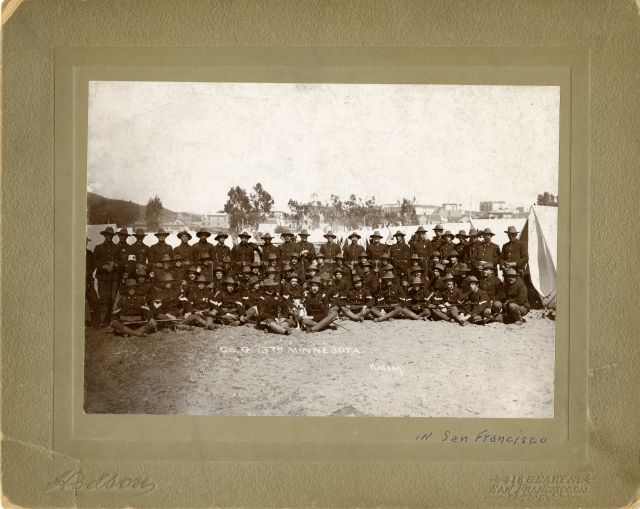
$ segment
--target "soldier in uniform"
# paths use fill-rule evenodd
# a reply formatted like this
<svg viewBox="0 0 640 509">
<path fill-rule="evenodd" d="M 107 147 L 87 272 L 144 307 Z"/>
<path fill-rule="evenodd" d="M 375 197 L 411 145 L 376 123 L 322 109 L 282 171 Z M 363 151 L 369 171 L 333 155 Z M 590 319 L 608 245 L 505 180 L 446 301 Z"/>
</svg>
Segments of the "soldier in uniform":
<svg viewBox="0 0 640 509">
<path fill-rule="evenodd" d="M 93 253 L 86 247 L 86 261 L 85 298 L 89 305 L 90 313 L 90 319 L 88 324 L 91 328 L 98 329 L 101 321 L 100 302 L 94 283 L 94 278 L 93 274 L 95 269 L 93 265 Z M 86 244 L 91 240 L 86 236 Z"/>
<path fill-rule="evenodd" d="M 231 257 L 231 250 L 226 244 L 225 246 L 225 241 L 228 237 L 227 233 L 219 232 L 214 239 L 217 243 L 213 248 L 212 261 L 214 265 L 219 265 L 223 263 L 224 258 Z"/>
<path fill-rule="evenodd" d="M 127 279 L 125 283 L 126 292 L 123 296 L 119 298 L 117 305 L 113 311 L 112 318 L 110 325 L 113 329 L 123 333 L 139 337 L 146 337 L 148 333 L 156 329 L 157 325 L 144 296 L 136 295 L 136 288 L 138 284 L 134 279 Z M 130 325 L 139 325 L 133 329 Z M 131 322 L 138 322 L 134 324 Z"/>
<path fill-rule="evenodd" d="M 469 292 L 465 294 L 465 302 L 463 307 L 466 312 L 459 316 L 461 325 L 465 325 L 472 323 L 484 325 L 486 312 L 490 309 L 491 306 L 489 297 L 484 291 L 480 289 L 478 279 L 474 276 L 469 276 L 467 283 L 469 287 Z"/>
<path fill-rule="evenodd" d="M 453 321 L 462 324 L 459 314 L 459 310 L 463 303 L 465 297 L 461 290 L 455 286 L 452 274 L 448 274 L 443 277 L 444 288 L 437 292 L 442 304 L 436 308 L 438 309 L 432 309 L 433 314 L 442 319 Z"/>
<path fill-rule="evenodd" d="M 289 261 L 293 252 L 298 252 L 299 254 L 300 249 L 297 243 L 294 242 L 295 234 L 289 230 L 287 230 L 281 234 L 282 238 L 284 239 L 284 243 L 280 246 L 281 264 Z"/>
<path fill-rule="evenodd" d="M 456 245 L 452 242 L 454 235 L 448 230 L 442 234 L 440 243 L 438 251 L 441 253 L 441 258 L 449 258 L 451 252 L 455 250 Z"/>
<path fill-rule="evenodd" d="M 405 234 L 398 230 L 394 235 L 397 243 L 390 247 L 391 262 L 397 270 L 397 275 L 400 279 L 404 277 L 404 272 L 408 269 L 408 264 L 411 254 L 411 249 L 408 244 L 405 243 Z"/>
<path fill-rule="evenodd" d="M 249 266 L 245 265 L 240 273 L 238 277 L 238 288 L 241 293 L 243 293 L 246 288 L 246 285 L 248 281 L 251 276 L 251 270 Z"/>
<path fill-rule="evenodd" d="M 350 319 L 354 321 L 363 322 L 365 317 L 369 315 L 370 310 L 374 303 L 374 300 L 370 292 L 362 286 L 362 280 L 357 274 L 353 279 L 353 288 L 348 292 L 347 301 L 341 308 L 342 313 Z"/>
<path fill-rule="evenodd" d="M 334 282 L 333 286 L 338 296 L 340 307 L 347 302 L 348 294 L 351 289 L 351 282 L 347 272 L 347 274 L 344 273 L 350 269 L 343 267 L 339 267 L 334 274 Z"/>
<path fill-rule="evenodd" d="M 411 284 L 406 296 L 406 303 L 401 312 L 407 317 L 414 320 L 422 320 L 426 321 L 431 314 L 429 307 L 429 292 L 425 288 L 422 280 L 418 275 L 412 279 Z M 419 270 L 423 270 L 421 267 Z"/>
<path fill-rule="evenodd" d="M 210 312 L 214 297 L 214 295 L 208 287 L 211 282 L 205 275 L 198 275 L 195 286 L 187 295 L 185 319 L 185 324 L 196 323 L 202 326 L 206 330 L 214 330 L 218 327 L 213 323 L 213 317 Z"/>
<path fill-rule="evenodd" d="M 439 250 L 440 245 L 443 239 L 442 238 L 442 234 L 444 230 L 442 226 L 442 224 L 437 224 L 435 228 L 433 229 L 434 233 L 434 238 L 431 240 L 433 249 L 435 251 Z"/>
<path fill-rule="evenodd" d="M 471 267 L 477 271 L 475 272 L 479 275 L 481 271 L 480 268 L 481 262 L 487 262 L 492 263 L 495 268 L 500 262 L 500 248 L 490 240 L 494 235 L 488 227 L 480 235 L 483 239 L 477 247 L 471 258 Z"/>
<path fill-rule="evenodd" d="M 265 281 L 269 280 L 275 283 L 271 287 L 271 291 L 275 293 L 279 296 L 281 295 L 282 285 L 280 280 L 279 273 L 272 267 L 268 267 L 265 273 Z"/>
<path fill-rule="evenodd" d="M 505 271 L 505 293 L 506 299 L 503 305 L 503 313 L 505 323 L 514 323 L 521 326 L 523 323 L 522 317 L 526 315 L 530 310 L 530 306 L 528 300 L 528 292 L 524 283 L 518 280 L 518 274 L 514 269 L 510 268 Z"/>
<path fill-rule="evenodd" d="M 277 283 L 271 279 L 265 279 L 262 284 L 264 289 L 263 293 L 259 298 L 258 309 L 260 324 L 266 324 L 269 330 L 276 333 L 290 336 L 291 332 L 288 322 L 283 319 L 279 324 L 282 302 L 280 295 L 276 292 Z"/>
<path fill-rule="evenodd" d="M 182 291 L 174 286 L 175 281 L 171 273 L 164 273 L 162 280 L 163 288 L 156 288 L 152 293 L 147 296 L 148 303 L 155 320 L 162 320 L 173 321 L 172 325 L 179 329 L 188 330 L 192 330 L 192 328 L 181 323 L 183 319 L 181 311 L 187 298 L 182 295 Z"/>
<path fill-rule="evenodd" d="M 287 319 L 290 325 L 295 325 L 294 310 L 295 306 L 294 302 L 298 299 L 301 303 L 304 299 L 304 291 L 299 282 L 299 276 L 295 271 L 290 273 L 282 287 L 282 304 L 281 311 L 284 318 Z"/>
<path fill-rule="evenodd" d="M 225 270 L 220 264 L 213 269 L 213 277 L 211 280 L 211 288 L 214 294 L 219 291 L 222 291 L 224 288 L 224 281 L 226 274 Z"/>
<path fill-rule="evenodd" d="M 263 273 L 261 267 L 261 263 L 259 262 L 255 262 L 255 261 L 250 265 L 252 276 L 253 276 L 257 277 L 260 282 L 263 278 Z"/>
<path fill-rule="evenodd" d="M 100 311 L 101 323 L 104 323 L 110 307 L 114 301 L 117 288 L 117 274 L 115 273 L 118 254 L 118 246 L 112 242 L 115 233 L 112 227 L 108 227 L 99 233 L 104 237 L 105 241 L 95 247 L 92 256 L 93 267 L 96 271 L 96 278 L 98 282 L 98 294 L 100 302 L 101 312 Z"/>
<path fill-rule="evenodd" d="M 478 282 L 480 289 L 484 291 L 488 296 L 490 300 L 490 307 L 485 312 L 484 318 L 486 322 L 495 321 L 502 321 L 501 311 L 503 306 L 502 302 L 505 298 L 504 286 L 502 281 L 495 274 L 493 264 L 484 264 L 482 271 L 482 274 Z"/>
<path fill-rule="evenodd" d="M 327 242 L 320 246 L 318 255 L 323 255 L 325 259 L 325 263 L 329 265 L 330 272 L 333 272 L 335 261 L 337 255 L 342 252 L 340 245 L 335 243 L 336 235 L 331 232 L 333 231 L 328 231 L 324 236 L 327 240 Z"/>
<path fill-rule="evenodd" d="M 240 317 L 244 316 L 245 310 L 242 301 L 242 296 L 238 290 L 236 283 L 232 277 L 227 277 L 223 282 L 223 290 L 217 292 L 213 299 L 213 308 L 212 312 L 213 316 L 220 320 L 223 324 L 236 326 L 241 324 Z"/>
<path fill-rule="evenodd" d="M 264 243 L 259 249 L 260 257 L 263 270 L 265 270 L 269 265 L 269 261 L 271 258 L 272 253 L 275 258 L 279 260 L 281 256 L 280 248 L 272 244 L 273 237 L 267 232 L 266 234 L 261 237 Z M 277 271 L 281 268 L 276 267 Z"/>
<path fill-rule="evenodd" d="M 231 251 L 231 257 L 235 263 L 234 268 L 237 273 L 241 272 L 245 266 L 249 267 L 255 260 L 255 254 L 257 251 L 256 245 L 247 241 L 252 236 L 245 231 L 238 235 L 241 240 L 239 244 L 235 245 Z"/>
<path fill-rule="evenodd" d="M 188 269 L 192 265 L 197 265 L 198 259 L 198 252 L 194 246 L 188 244 L 192 237 L 185 229 L 177 234 L 178 238 L 182 241 L 178 247 L 174 248 L 174 256 L 179 255 L 182 259 L 185 268 Z M 212 255 L 211 250 L 208 250 L 209 254 Z"/>
<path fill-rule="evenodd" d="M 391 319 L 402 314 L 402 309 L 406 301 L 405 294 L 401 287 L 394 285 L 396 277 L 390 270 L 382 278 L 383 282 L 382 287 L 378 292 L 378 297 L 374 307 L 370 311 L 374 317 L 374 322 L 379 322 Z"/>
<path fill-rule="evenodd" d="M 431 241 L 425 237 L 426 231 L 421 224 L 415 233 L 415 239 L 411 246 L 411 255 L 417 255 L 420 265 L 423 269 L 427 269 L 428 262 L 434 251 Z"/>
<path fill-rule="evenodd" d="M 214 246 L 207 240 L 211 235 L 207 228 L 203 227 L 195 234 L 199 240 L 192 245 L 194 252 L 195 263 L 199 263 L 200 258 L 204 253 L 208 253 L 212 261 L 215 261 Z"/>
<path fill-rule="evenodd" d="M 293 271 L 299 275 L 299 279 L 300 285 L 304 285 L 306 278 L 306 274 L 305 276 L 304 269 L 300 262 L 301 258 L 300 254 L 295 251 L 291 253 L 290 265 Z"/>
<path fill-rule="evenodd" d="M 305 228 L 298 235 L 301 240 L 297 243 L 302 260 L 303 264 L 307 265 L 315 259 L 316 254 L 315 245 L 309 242 L 308 241 L 309 234 Z"/>
<path fill-rule="evenodd" d="M 331 274 L 333 269 L 329 264 L 325 263 L 325 256 L 322 252 L 318 252 L 316 256 L 316 267 L 318 274 L 323 274 L 321 273 L 327 272 Z"/>
<path fill-rule="evenodd" d="M 454 237 L 459 241 L 453 245 L 455 245 L 455 249 L 459 255 L 460 262 L 468 263 L 468 252 L 467 252 L 469 245 L 468 240 L 468 236 L 464 230 L 460 230 L 458 234 Z"/>
<path fill-rule="evenodd" d="M 186 275 L 186 282 L 182 286 L 182 292 L 187 296 L 198 287 L 197 280 L 199 274 L 198 269 L 196 265 L 192 264 L 188 269 Z M 208 282 L 207 287 L 210 287 L 211 282 L 211 278 L 208 278 Z"/>
<path fill-rule="evenodd" d="M 238 279 L 238 275 L 236 271 L 231 268 L 232 264 L 232 261 L 230 257 L 224 257 L 222 261 L 222 266 L 225 271 L 225 275 L 226 277 L 230 277 L 235 281 L 239 280 Z"/>
<path fill-rule="evenodd" d="M 245 315 L 240 318 L 241 323 L 245 323 L 248 321 L 256 322 L 258 318 L 259 312 L 258 306 L 260 305 L 260 299 L 263 294 L 261 287 L 261 279 L 253 274 L 247 282 L 246 288 L 242 295 L 243 306 L 246 312 Z"/>
<path fill-rule="evenodd" d="M 334 309 L 330 309 L 330 305 L 328 295 L 320 291 L 322 284 L 321 278 L 315 277 L 310 282 L 310 288 L 305 297 L 305 307 L 309 317 L 303 318 L 303 324 L 308 328 L 307 332 L 318 332 L 328 327 L 335 319 L 338 315 L 338 311 Z"/>
<path fill-rule="evenodd" d="M 516 270 L 521 281 L 522 279 L 524 267 L 528 261 L 528 248 L 526 243 L 517 239 L 518 231 L 514 226 L 509 226 L 505 233 L 507 233 L 510 241 L 503 245 L 499 263 L 503 269 L 507 269 L 511 268 Z"/>
<path fill-rule="evenodd" d="M 370 261 L 373 267 L 373 272 L 378 274 L 380 268 L 382 255 L 388 253 L 388 247 L 384 244 L 379 243 L 382 237 L 379 231 L 376 230 L 370 237 L 371 242 L 369 244 L 366 250 L 367 254 L 369 255 Z"/>
<path fill-rule="evenodd" d="M 152 268 L 158 264 L 164 255 L 169 255 L 173 259 L 173 248 L 165 242 L 168 235 L 169 235 L 163 228 L 159 228 L 158 232 L 154 234 L 158 239 L 158 242 L 150 247 L 148 255 L 150 265 Z"/>
<path fill-rule="evenodd" d="M 315 261 L 311 263 L 306 272 L 305 282 L 302 285 L 305 290 L 309 290 L 310 288 L 309 281 L 315 277 L 318 273 L 318 269 Z"/>
<path fill-rule="evenodd" d="M 436 264 L 432 271 L 432 275 L 429 281 L 431 287 L 433 291 L 441 291 L 444 287 L 444 283 L 442 279 L 445 274 L 445 267 L 440 264 Z"/>
<path fill-rule="evenodd" d="M 127 241 L 128 237 L 130 236 L 126 228 L 122 228 L 117 232 L 118 240 L 117 246 L 118 248 L 117 265 L 118 283 L 118 287 L 122 286 L 124 288 L 125 279 L 129 279 L 129 274 L 126 269 L 129 261 L 130 249 L 130 245 Z"/>
<path fill-rule="evenodd" d="M 352 242 L 343 249 L 344 263 L 348 265 L 350 270 L 354 270 L 359 261 L 359 255 L 365 253 L 365 248 L 357 243 L 362 237 L 356 232 L 354 232 L 349 235 L 348 239 Z"/>
<path fill-rule="evenodd" d="M 137 229 L 134 234 L 137 241 L 129 246 L 129 254 L 127 263 L 125 267 L 125 273 L 130 275 L 134 273 L 136 269 L 141 268 L 148 269 L 148 258 L 149 248 L 143 241 L 146 234 L 143 229 Z"/>
</svg>

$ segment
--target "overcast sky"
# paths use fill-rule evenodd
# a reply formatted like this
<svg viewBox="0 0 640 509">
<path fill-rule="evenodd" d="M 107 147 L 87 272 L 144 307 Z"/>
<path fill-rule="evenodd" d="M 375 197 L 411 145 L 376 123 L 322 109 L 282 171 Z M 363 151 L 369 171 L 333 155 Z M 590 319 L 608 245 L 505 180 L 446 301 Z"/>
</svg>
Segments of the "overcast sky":
<svg viewBox="0 0 640 509">
<path fill-rule="evenodd" d="M 559 87 L 420 85 L 113 82 L 89 82 L 88 190 L 107 197 L 130 200 L 145 205 L 150 197 L 158 195 L 169 210 L 211 214 L 223 208 L 230 187 L 239 185 L 249 191 L 258 181 L 273 195 L 276 210 L 288 211 L 287 200 L 308 201 L 315 192 L 322 201 L 337 193 L 344 201 L 352 193 L 363 198 L 374 196 L 380 205 L 415 196 L 417 203 L 439 205 L 445 202 L 462 203 L 467 209 L 471 200 L 475 210 L 480 201 L 503 201 L 528 208 L 544 190 L 557 195 L 559 147 Z"/>
</svg>

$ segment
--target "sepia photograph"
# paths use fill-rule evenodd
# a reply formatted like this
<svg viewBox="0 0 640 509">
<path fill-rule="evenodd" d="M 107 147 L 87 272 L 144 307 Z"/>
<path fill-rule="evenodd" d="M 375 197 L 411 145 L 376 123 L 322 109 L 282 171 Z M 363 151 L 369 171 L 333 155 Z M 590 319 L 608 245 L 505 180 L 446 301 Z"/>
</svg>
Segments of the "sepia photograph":
<svg viewBox="0 0 640 509">
<path fill-rule="evenodd" d="M 553 419 L 554 397 L 560 86 L 544 86 L 90 81 L 89 85 L 84 388 L 84 412 L 92 414 L 154 414 L 275 416 L 520 418 Z"/>
</svg>

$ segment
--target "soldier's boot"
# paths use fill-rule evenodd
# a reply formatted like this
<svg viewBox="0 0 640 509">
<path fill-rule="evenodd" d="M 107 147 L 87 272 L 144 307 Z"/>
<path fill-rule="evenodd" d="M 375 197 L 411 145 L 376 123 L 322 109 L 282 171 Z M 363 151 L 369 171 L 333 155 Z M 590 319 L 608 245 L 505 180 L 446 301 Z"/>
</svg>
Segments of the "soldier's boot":
<svg viewBox="0 0 640 509">
<path fill-rule="evenodd" d="M 110 325 L 113 329 L 123 333 L 138 337 L 146 337 L 147 334 L 138 330 L 132 329 L 118 321 L 115 320 L 110 323 Z"/>
<path fill-rule="evenodd" d="M 471 318 L 470 322 L 472 322 L 478 325 L 485 325 L 485 322 L 482 316 L 478 315 L 476 315 Z"/>
<path fill-rule="evenodd" d="M 460 317 L 457 306 L 453 306 L 449 309 L 449 313 L 453 321 L 457 322 L 461 325 L 463 325 L 465 321 Z"/>
<path fill-rule="evenodd" d="M 147 323 L 140 327 L 138 330 L 137 328 L 138 332 L 139 332 L 145 335 L 146 335 L 155 331 L 155 329 L 151 324 Z"/>
<path fill-rule="evenodd" d="M 206 322 L 199 317 L 199 316 L 195 314 L 191 314 L 190 316 L 184 319 L 181 323 L 181 325 L 189 325 L 193 323 L 197 323 L 203 326 Z"/>
<path fill-rule="evenodd" d="M 425 309 L 418 315 L 422 320 L 427 321 L 431 316 L 431 312 L 429 309 Z"/>
<path fill-rule="evenodd" d="M 370 311 L 371 315 L 373 315 L 374 319 L 374 321 L 378 321 L 376 320 L 383 316 L 380 310 L 379 309 L 374 307 Z"/>
<path fill-rule="evenodd" d="M 441 320 L 448 321 L 450 320 L 446 313 L 438 309 L 434 309 L 433 311 L 432 309 L 432 317 L 436 318 Z"/>
<path fill-rule="evenodd" d="M 350 311 L 350 309 L 345 306 L 341 307 L 341 310 L 345 316 L 354 321 L 360 321 L 360 316 Z"/>
<path fill-rule="evenodd" d="M 371 310 L 365 307 L 363 307 L 359 314 L 358 312 L 359 319 L 362 323 L 366 317 L 370 317 L 371 315 Z"/>
<path fill-rule="evenodd" d="M 418 315 L 408 308 L 402 308 L 402 311 L 403 315 L 413 320 L 422 320 L 421 316 Z"/>
<path fill-rule="evenodd" d="M 330 310 L 327 316 L 322 320 L 310 329 L 310 332 L 318 332 L 329 326 L 336 318 L 338 313 L 334 310 Z"/>
<path fill-rule="evenodd" d="M 380 317 L 373 321 L 375 321 L 380 322 L 388 320 L 393 318 L 403 313 L 403 309 L 401 307 L 397 307 L 390 311 L 385 314 L 385 315 Z"/>
<path fill-rule="evenodd" d="M 252 318 L 253 317 L 257 315 L 257 310 L 254 306 L 249 308 L 244 316 L 240 318 L 240 321 L 244 323 L 251 320 Z"/>
<path fill-rule="evenodd" d="M 275 322 L 276 321 L 271 321 L 268 326 L 270 330 L 276 333 L 284 335 L 288 335 L 292 333 L 291 332 L 290 329 L 283 327 Z"/>
</svg>

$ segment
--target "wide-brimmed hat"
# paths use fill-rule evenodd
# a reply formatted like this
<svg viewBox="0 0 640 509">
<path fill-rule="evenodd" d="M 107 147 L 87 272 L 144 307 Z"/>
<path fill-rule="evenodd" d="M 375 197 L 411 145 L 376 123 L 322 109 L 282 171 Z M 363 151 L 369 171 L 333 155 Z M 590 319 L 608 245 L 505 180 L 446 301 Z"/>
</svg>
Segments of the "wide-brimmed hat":
<svg viewBox="0 0 640 509">
<path fill-rule="evenodd" d="M 115 235 L 115 233 L 114 229 L 110 226 L 109 226 L 99 233 L 104 236 L 105 234 L 110 235 Z"/>
<path fill-rule="evenodd" d="M 359 239 L 362 237 L 356 232 L 351 233 L 348 237 L 350 239 L 354 237 L 358 238 Z"/>
<path fill-rule="evenodd" d="M 441 253 L 438 251 L 434 251 L 431 257 L 436 257 L 440 258 L 441 257 Z"/>
<path fill-rule="evenodd" d="M 439 271 L 443 271 L 445 270 L 444 266 L 440 264 L 436 264 L 434 267 L 434 269 L 441 270 Z"/>
<path fill-rule="evenodd" d="M 293 251 L 290 256 L 292 258 L 300 258 L 300 253 L 299 253 L 295 251 Z"/>
<path fill-rule="evenodd" d="M 383 268 L 383 270 L 387 271 L 391 271 L 395 268 L 394 267 L 391 263 L 387 263 Z"/>
<path fill-rule="evenodd" d="M 284 278 L 289 279 L 294 279 L 292 278 L 300 279 L 299 275 L 295 271 Z"/>
<path fill-rule="evenodd" d="M 282 237 L 287 236 L 295 237 L 295 235 L 292 231 L 288 229 L 281 233 L 281 235 Z"/>
<path fill-rule="evenodd" d="M 489 262 L 484 262 L 480 267 L 481 270 L 493 270 L 494 268 L 494 267 L 493 263 Z"/>
<path fill-rule="evenodd" d="M 511 234 L 511 233 L 515 234 L 519 233 L 515 226 L 509 226 L 505 233 Z"/>
<path fill-rule="evenodd" d="M 138 237 L 140 236 L 144 236 L 148 235 L 144 232 L 144 229 L 139 228 L 135 230 L 134 236 Z"/>
<path fill-rule="evenodd" d="M 454 236 L 451 231 L 447 230 L 440 236 L 444 237 L 449 236 L 452 238 L 454 238 Z"/>
<path fill-rule="evenodd" d="M 236 283 L 236 282 L 233 278 L 229 276 L 230 277 L 225 278 L 222 282 L 222 284 L 227 285 L 227 284 L 231 284 L 235 285 Z"/>
<path fill-rule="evenodd" d="M 326 258 L 324 254 L 320 252 L 318 254 L 317 252 L 316 258 L 321 258 L 325 259 Z"/>
<path fill-rule="evenodd" d="M 232 262 L 231 258 L 229 256 L 225 256 L 224 258 L 223 256 L 222 263 L 227 263 L 227 264 Z"/>
<path fill-rule="evenodd" d="M 196 266 L 195 265 L 191 265 L 187 271 L 188 272 L 195 272 L 197 273 L 198 271 Z"/>
<path fill-rule="evenodd" d="M 360 258 L 369 258 L 369 255 L 364 251 L 362 252 L 357 256 Z"/>
<path fill-rule="evenodd" d="M 157 232 L 153 234 L 157 237 L 162 236 L 168 236 L 169 234 L 167 231 L 162 228 L 159 228 Z"/>
<path fill-rule="evenodd" d="M 495 234 L 488 228 L 487 228 L 481 232 L 483 233 L 481 234 L 485 235 L 489 235 L 494 236 Z"/>
<path fill-rule="evenodd" d="M 453 275 L 449 273 L 450 274 L 447 274 L 441 279 L 445 282 L 449 281 L 453 281 L 454 279 Z"/>
<path fill-rule="evenodd" d="M 278 271 L 273 267 L 268 267 L 265 272 L 266 273 L 278 273 Z"/>
<path fill-rule="evenodd" d="M 273 286 L 277 286 L 278 284 L 276 281 L 268 279 L 266 279 L 262 282 L 263 286 L 269 287 Z"/>
<path fill-rule="evenodd" d="M 128 230 L 126 228 L 122 228 L 116 233 L 119 235 L 126 235 L 128 237 L 129 235 Z"/>
<path fill-rule="evenodd" d="M 207 228 L 203 227 L 201 227 L 201 228 L 196 234 L 197 237 L 201 237 L 203 236 L 207 237 L 211 236 L 211 232 L 209 232 Z"/>
<path fill-rule="evenodd" d="M 415 253 L 411 256 L 411 260 L 420 260 L 420 257 Z"/>
<path fill-rule="evenodd" d="M 468 236 L 464 230 L 460 230 L 457 235 L 454 236 L 457 238 L 468 238 Z"/>
<path fill-rule="evenodd" d="M 334 270 L 334 273 L 339 273 L 345 275 L 343 274 L 348 274 L 348 271 L 343 267 L 339 267 Z"/>
<path fill-rule="evenodd" d="M 249 266 L 248 265 L 244 265 L 246 266 L 243 266 L 241 273 L 246 274 L 251 273 L 251 270 Z"/>
<path fill-rule="evenodd" d="M 312 278 L 309 283 L 312 284 L 316 284 L 321 285 L 323 284 L 321 278 L 317 276 L 316 276 Z"/>
<path fill-rule="evenodd" d="M 369 259 L 363 259 L 365 260 L 361 260 L 360 263 L 363 267 L 365 266 L 369 266 L 372 264 L 367 260 Z"/>
<path fill-rule="evenodd" d="M 267 239 L 270 240 L 273 238 L 268 231 L 267 233 L 265 233 L 262 237 L 263 240 Z"/>
<path fill-rule="evenodd" d="M 474 228 L 471 228 L 469 232 L 469 237 L 479 236 L 479 232 Z"/>
<path fill-rule="evenodd" d="M 222 232 L 218 232 L 214 238 L 216 241 L 220 238 L 227 238 L 230 236 L 226 233 Z"/>
<path fill-rule="evenodd" d="M 226 274 L 226 269 L 220 265 L 217 265 L 213 270 L 214 273 L 219 271 L 222 272 L 224 273 L 222 274 Z"/>
<path fill-rule="evenodd" d="M 406 235 L 402 232 L 399 230 L 393 235 L 393 237 L 400 236 L 405 237 Z"/>
<path fill-rule="evenodd" d="M 419 266 L 417 266 L 409 270 L 410 275 L 412 273 L 414 273 L 418 272 L 422 273 L 426 270 Z"/>
<path fill-rule="evenodd" d="M 202 252 L 204 253 L 199 254 L 199 258 L 200 260 L 207 259 L 211 259 L 211 257 L 210 253 L 206 252 Z"/>
<path fill-rule="evenodd" d="M 384 279 L 394 279 L 397 277 L 390 271 L 389 271 L 385 273 L 385 275 L 381 278 Z"/>
<path fill-rule="evenodd" d="M 352 279 L 352 283 L 354 283 L 354 285 L 357 281 L 358 282 L 362 280 L 358 275 L 354 275 Z"/>
<path fill-rule="evenodd" d="M 192 239 L 192 235 L 188 232 L 185 230 L 184 230 L 177 233 L 177 237 L 179 238 L 183 236 L 187 236 L 188 238 L 188 240 L 190 240 Z"/>
<path fill-rule="evenodd" d="M 377 229 L 373 234 L 370 235 L 370 238 L 376 238 L 374 237 L 381 238 L 383 237 Z"/>
<path fill-rule="evenodd" d="M 518 274 L 517 273 L 515 270 L 510 268 L 505 271 L 504 272 L 504 276 L 507 277 L 517 277 Z"/>
<path fill-rule="evenodd" d="M 271 260 L 277 260 L 278 258 L 278 256 L 274 253 L 273 252 L 269 254 L 268 259 Z"/>
<path fill-rule="evenodd" d="M 164 254 L 161 259 L 160 262 L 164 262 L 171 261 L 174 259 L 168 254 Z"/>
<path fill-rule="evenodd" d="M 318 267 L 314 265 L 310 265 L 306 270 L 306 273 L 309 273 L 309 271 L 318 271 Z"/>
<path fill-rule="evenodd" d="M 282 268 L 283 272 L 289 271 L 293 270 L 289 263 L 285 263 Z"/>
<path fill-rule="evenodd" d="M 173 258 L 174 263 L 176 261 L 180 261 L 182 260 L 182 256 L 178 255 L 180 254 L 175 254 Z"/>
<path fill-rule="evenodd" d="M 304 229 L 297 235 L 302 236 L 308 236 L 310 235 L 306 229 Z"/>
<path fill-rule="evenodd" d="M 147 273 L 145 269 L 143 268 L 138 268 L 135 270 L 135 274 L 137 277 L 142 276 L 147 276 Z"/>
<path fill-rule="evenodd" d="M 437 224 L 435 228 L 432 230 L 437 231 L 443 231 L 444 229 L 442 225 L 443 224 Z"/>
<path fill-rule="evenodd" d="M 260 268 L 260 266 L 261 266 L 259 262 L 255 261 L 251 263 L 250 267 L 253 268 L 255 267 Z"/>
<path fill-rule="evenodd" d="M 473 282 L 477 283 L 480 281 L 474 276 L 470 276 L 467 278 L 467 282 L 469 283 Z"/>
<path fill-rule="evenodd" d="M 456 250 L 452 250 L 448 257 L 450 258 L 453 257 L 458 257 L 459 255 L 459 254 Z"/>
<path fill-rule="evenodd" d="M 327 272 L 325 272 L 320 275 L 321 280 L 322 280 L 330 282 L 332 281 L 331 275 Z"/>
<path fill-rule="evenodd" d="M 162 282 L 170 282 L 175 280 L 170 272 L 165 272 L 167 273 L 164 273 L 162 278 Z"/>
<path fill-rule="evenodd" d="M 416 231 L 415 233 L 426 233 L 426 231 L 421 224 Z"/>
<path fill-rule="evenodd" d="M 133 279 L 127 279 L 125 283 L 125 286 L 128 287 L 134 286 L 138 286 L 138 282 Z"/>
<path fill-rule="evenodd" d="M 251 234 L 250 234 L 245 231 L 244 231 L 237 236 L 241 238 L 243 237 L 248 238 L 252 237 L 251 236 Z"/>
<path fill-rule="evenodd" d="M 454 269 L 460 272 L 469 272 L 472 270 L 470 269 L 469 269 L 465 263 L 460 263 L 459 266 Z"/>
<path fill-rule="evenodd" d="M 251 286 L 259 282 L 260 282 L 260 278 L 254 275 L 255 276 L 251 276 L 247 282 L 247 285 Z"/>
<path fill-rule="evenodd" d="M 421 285 L 422 283 L 421 277 L 417 276 L 413 278 L 411 284 L 412 286 L 417 285 Z"/>
<path fill-rule="evenodd" d="M 336 235 L 330 230 L 322 236 L 324 236 L 326 238 L 336 238 Z"/>
<path fill-rule="evenodd" d="M 200 274 L 197 279 L 196 282 L 205 282 L 209 283 L 210 281 L 204 274 Z"/>
</svg>

